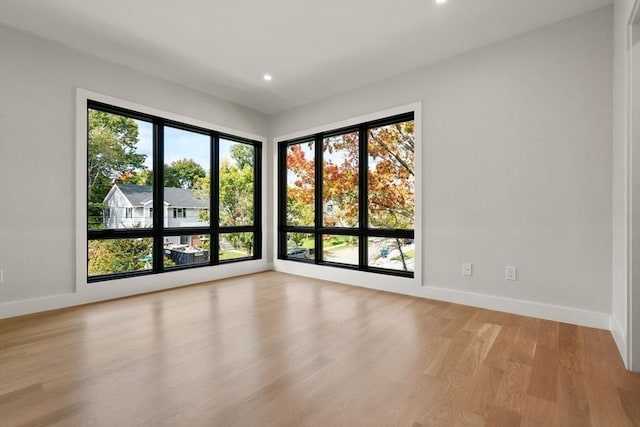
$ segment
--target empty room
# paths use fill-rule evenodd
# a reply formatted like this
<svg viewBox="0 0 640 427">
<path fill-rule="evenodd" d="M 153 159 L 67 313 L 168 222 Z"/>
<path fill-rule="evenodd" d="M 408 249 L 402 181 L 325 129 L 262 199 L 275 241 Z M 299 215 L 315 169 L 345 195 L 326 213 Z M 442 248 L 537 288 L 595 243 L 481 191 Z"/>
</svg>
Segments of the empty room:
<svg viewBox="0 0 640 427">
<path fill-rule="evenodd" d="M 0 0 L 0 426 L 640 426 L 640 0 Z"/>
</svg>

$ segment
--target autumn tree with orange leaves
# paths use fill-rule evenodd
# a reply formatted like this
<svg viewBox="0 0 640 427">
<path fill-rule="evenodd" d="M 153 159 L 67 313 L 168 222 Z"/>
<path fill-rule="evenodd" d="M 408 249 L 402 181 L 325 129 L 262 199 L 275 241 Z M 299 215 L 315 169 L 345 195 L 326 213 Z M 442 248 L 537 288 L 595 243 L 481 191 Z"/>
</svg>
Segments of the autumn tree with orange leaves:
<svg viewBox="0 0 640 427">
<path fill-rule="evenodd" d="M 369 169 L 368 178 L 368 195 L 369 223 L 370 227 L 394 229 L 410 229 L 414 228 L 415 202 L 415 179 L 414 160 L 415 152 L 414 129 L 414 122 L 410 121 L 392 125 L 371 129 L 368 136 Z"/>
<path fill-rule="evenodd" d="M 368 160 L 367 183 L 368 201 L 367 206 L 369 227 L 383 229 L 413 229 L 415 210 L 415 175 L 414 162 L 415 158 L 414 121 L 408 121 L 370 129 L 367 135 L 367 148 Z M 359 209 L 359 132 L 351 132 L 323 139 L 323 227 L 358 227 Z M 307 142 L 288 146 L 287 151 L 287 226 L 314 226 L 314 199 L 315 179 L 314 142 Z M 398 247 L 402 253 L 400 238 L 396 239 Z M 403 254 L 402 261 L 406 268 Z"/>
</svg>

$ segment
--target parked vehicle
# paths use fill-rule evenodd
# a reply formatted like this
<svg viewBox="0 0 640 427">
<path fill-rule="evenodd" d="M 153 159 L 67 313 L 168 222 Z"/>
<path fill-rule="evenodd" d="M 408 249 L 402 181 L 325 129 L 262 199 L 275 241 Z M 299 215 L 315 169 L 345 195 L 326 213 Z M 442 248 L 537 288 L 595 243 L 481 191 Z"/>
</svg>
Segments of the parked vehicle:
<svg viewBox="0 0 640 427">
<path fill-rule="evenodd" d="M 304 258 L 308 257 L 309 253 L 309 250 L 303 247 L 294 247 L 296 248 L 291 248 L 287 249 L 287 256 L 291 257 Z"/>
</svg>

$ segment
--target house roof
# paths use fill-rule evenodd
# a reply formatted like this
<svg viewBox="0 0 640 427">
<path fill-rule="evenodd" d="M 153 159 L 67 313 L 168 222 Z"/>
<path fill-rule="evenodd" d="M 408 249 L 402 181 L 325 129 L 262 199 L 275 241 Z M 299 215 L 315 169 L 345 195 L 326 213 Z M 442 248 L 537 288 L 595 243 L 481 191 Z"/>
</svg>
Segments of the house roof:
<svg viewBox="0 0 640 427">
<path fill-rule="evenodd" d="M 209 198 L 196 198 L 192 190 L 182 188 L 164 187 L 164 202 L 171 206 L 186 207 L 209 208 Z M 146 186 L 123 184 L 114 184 L 129 201 L 133 205 L 142 205 L 148 202 L 152 199 L 153 186 Z"/>
</svg>

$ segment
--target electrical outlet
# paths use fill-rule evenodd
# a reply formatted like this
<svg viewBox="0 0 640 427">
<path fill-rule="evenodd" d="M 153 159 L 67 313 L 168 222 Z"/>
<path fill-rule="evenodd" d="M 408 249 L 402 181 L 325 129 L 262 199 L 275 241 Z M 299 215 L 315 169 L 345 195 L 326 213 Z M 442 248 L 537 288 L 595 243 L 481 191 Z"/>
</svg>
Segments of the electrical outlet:
<svg viewBox="0 0 640 427">
<path fill-rule="evenodd" d="M 508 280 L 514 281 L 517 280 L 517 268 L 514 266 L 507 266 L 506 269 L 505 279 Z"/>
<path fill-rule="evenodd" d="M 472 276 L 472 263 L 463 263 L 462 274 L 465 276 Z"/>
</svg>

